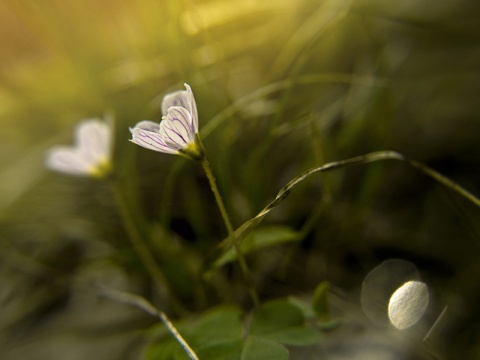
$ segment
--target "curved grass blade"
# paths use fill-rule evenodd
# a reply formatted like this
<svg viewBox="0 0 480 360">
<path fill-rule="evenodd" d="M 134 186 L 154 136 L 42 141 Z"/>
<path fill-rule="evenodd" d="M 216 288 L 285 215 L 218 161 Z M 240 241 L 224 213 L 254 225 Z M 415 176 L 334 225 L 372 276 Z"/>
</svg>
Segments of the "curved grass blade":
<svg viewBox="0 0 480 360">
<path fill-rule="evenodd" d="M 281 203 L 288 195 L 291 189 L 313 174 L 329 171 L 356 164 L 366 164 L 383 160 L 397 160 L 407 164 L 463 197 L 480 207 L 480 199 L 457 183 L 453 181 L 426 165 L 414 160 L 409 159 L 404 155 L 394 151 L 387 150 L 369 153 L 343 160 L 329 163 L 307 170 L 293 179 L 280 190 L 274 200 L 271 202 L 253 218 L 247 221 L 243 224 L 235 231 L 236 235 L 235 238 L 238 243 L 235 244 L 229 239 L 224 240 L 220 245 L 225 252 L 233 246 L 239 244 L 253 228 L 259 224 L 267 214 Z"/>
</svg>

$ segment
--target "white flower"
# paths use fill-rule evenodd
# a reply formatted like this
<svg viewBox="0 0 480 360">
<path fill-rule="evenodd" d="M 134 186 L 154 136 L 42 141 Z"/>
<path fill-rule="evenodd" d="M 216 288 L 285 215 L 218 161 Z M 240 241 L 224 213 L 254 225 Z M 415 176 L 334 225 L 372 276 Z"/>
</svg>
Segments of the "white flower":
<svg viewBox="0 0 480 360">
<path fill-rule="evenodd" d="M 80 122 L 75 129 L 74 134 L 74 146 L 57 146 L 50 149 L 46 154 L 45 163 L 47 168 L 59 172 L 71 175 L 82 176 L 103 177 L 107 175 L 111 170 L 112 126 L 107 122 L 96 119 L 85 119 Z"/>
<path fill-rule="evenodd" d="M 132 137 L 131 141 L 136 144 L 148 149 L 165 153 L 182 155 L 190 158 L 197 159 L 202 158 L 203 154 L 201 146 L 196 141 L 196 136 L 198 132 L 198 115 L 193 92 L 188 84 L 184 84 L 187 90 L 181 90 L 166 95 L 162 102 L 162 111 L 163 117 L 160 124 L 151 121 L 145 120 L 138 123 L 130 130 Z"/>
</svg>

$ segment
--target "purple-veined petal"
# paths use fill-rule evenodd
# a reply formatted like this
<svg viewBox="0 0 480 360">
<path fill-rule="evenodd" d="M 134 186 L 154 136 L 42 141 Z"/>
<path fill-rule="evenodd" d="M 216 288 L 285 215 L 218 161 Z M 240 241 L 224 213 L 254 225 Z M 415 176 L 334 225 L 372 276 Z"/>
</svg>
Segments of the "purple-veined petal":
<svg viewBox="0 0 480 360">
<path fill-rule="evenodd" d="M 132 134 L 132 138 L 133 139 L 129 140 L 138 145 L 151 150 L 172 154 L 177 154 L 179 148 L 172 148 L 167 145 L 160 134 L 153 132 L 144 130 L 136 127 L 137 128 L 129 128 Z"/>
<path fill-rule="evenodd" d="M 159 129 L 159 123 L 147 120 L 143 120 L 145 121 L 141 121 L 136 124 L 133 129 L 138 128 L 142 129 L 143 130 L 158 133 Z"/>
<path fill-rule="evenodd" d="M 55 171 L 67 174 L 80 176 L 85 175 L 89 175 L 92 171 L 96 164 L 89 161 L 79 149 L 68 147 L 54 147 L 47 152 L 45 162 L 46 167 Z"/>
<path fill-rule="evenodd" d="M 75 128 L 75 138 L 76 144 L 79 150 L 90 163 L 95 163 L 105 158 L 109 159 L 111 154 L 111 145 L 112 131 L 110 126 L 103 121 L 96 119 L 85 119 Z"/>
<path fill-rule="evenodd" d="M 195 100 L 192 89 L 189 85 L 185 83 L 186 90 L 180 90 L 166 95 L 162 102 L 162 113 L 165 117 L 168 113 L 168 109 L 172 107 L 183 107 L 190 113 L 191 117 L 191 127 L 195 135 L 198 131 L 198 115 L 197 108 Z"/>
<path fill-rule="evenodd" d="M 186 109 L 189 110 L 189 111 L 192 117 L 192 126 L 194 133 L 194 134 L 198 133 L 198 115 L 197 108 L 194 96 L 190 86 L 186 83 L 184 84 L 187 90 L 189 108 Z"/>
<path fill-rule="evenodd" d="M 167 116 L 169 108 L 174 107 L 182 107 L 190 111 L 189 100 L 189 96 L 186 90 L 179 90 L 172 93 L 165 95 L 162 102 L 162 115 Z"/>
<path fill-rule="evenodd" d="M 167 115 L 160 124 L 160 128 L 159 133 L 169 147 L 180 149 L 187 147 L 189 144 L 194 143 L 195 135 L 191 126 L 191 116 L 187 109 L 180 107 L 170 107 Z"/>
</svg>

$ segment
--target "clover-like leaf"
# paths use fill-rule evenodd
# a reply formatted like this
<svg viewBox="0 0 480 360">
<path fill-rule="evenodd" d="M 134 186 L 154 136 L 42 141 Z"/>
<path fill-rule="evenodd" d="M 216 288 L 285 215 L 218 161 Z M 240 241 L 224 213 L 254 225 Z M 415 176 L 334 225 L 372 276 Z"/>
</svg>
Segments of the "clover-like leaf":
<svg viewBox="0 0 480 360">
<path fill-rule="evenodd" d="M 249 336 L 246 341 L 241 354 L 240 360 L 288 360 L 289 354 L 287 349 L 282 345 L 277 342 L 264 338 L 253 336 Z"/>
<path fill-rule="evenodd" d="M 301 310 L 289 301 L 284 299 L 271 301 L 265 304 L 254 314 L 250 325 L 249 334 L 279 342 L 286 345 L 306 345 L 315 343 L 319 341 L 319 332 L 305 324 L 305 319 Z"/>
</svg>

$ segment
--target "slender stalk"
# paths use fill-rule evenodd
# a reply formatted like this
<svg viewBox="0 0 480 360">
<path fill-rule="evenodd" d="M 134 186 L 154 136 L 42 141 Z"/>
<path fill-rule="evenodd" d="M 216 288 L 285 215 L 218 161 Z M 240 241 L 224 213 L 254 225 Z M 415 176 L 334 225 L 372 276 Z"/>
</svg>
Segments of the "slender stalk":
<svg viewBox="0 0 480 360">
<path fill-rule="evenodd" d="M 112 184 L 113 190 L 120 214 L 132 245 L 149 273 L 160 288 L 164 288 L 171 296 L 171 293 L 168 282 L 162 271 L 156 262 L 149 249 L 136 223 L 132 216 L 125 198 L 120 189 L 116 184 Z"/>
<path fill-rule="evenodd" d="M 255 307 L 259 307 L 260 303 L 259 298 L 254 286 L 251 276 L 251 274 L 244 256 L 237 241 L 234 240 L 236 235 L 228 214 L 219 191 L 210 165 L 207 159 L 204 156 L 201 163 L 204 170 L 209 181 L 211 189 L 214 195 L 223 220 L 227 229 L 230 240 L 233 244 L 234 250 L 235 250 L 240 268 L 249 288 L 249 292 Z"/>
<path fill-rule="evenodd" d="M 180 344 L 191 360 L 199 360 L 199 358 L 194 351 L 185 340 L 178 331 L 165 313 L 157 309 L 149 302 L 144 298 L 140 296 L 110 288 L 102 286 L 100 288 L 103 295 L 113 300 L 123 303 L 132 305 L 137 307 L 160 320 L 165 326 L 171 334 L 177 341 Z"/>
</svg>

